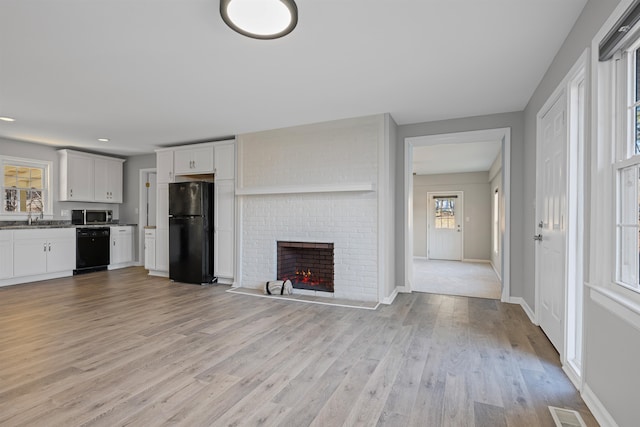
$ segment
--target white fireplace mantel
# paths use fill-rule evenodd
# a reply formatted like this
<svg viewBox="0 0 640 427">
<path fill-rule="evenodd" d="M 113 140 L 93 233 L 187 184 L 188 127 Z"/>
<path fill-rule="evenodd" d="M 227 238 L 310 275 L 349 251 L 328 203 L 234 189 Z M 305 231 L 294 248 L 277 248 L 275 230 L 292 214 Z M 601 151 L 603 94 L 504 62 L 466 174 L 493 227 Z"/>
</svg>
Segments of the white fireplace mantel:
<svg viewBox="0 0 640 427">
<path fill-rule="evenodd" d="M 264 195 L 291 194 L 318 193 L 358 192 L 368 192 L 375 191 L 375 184 L 370 182 L 358 182 L 354 183 L 323 184 L 319 185 L 298 185 L 276 186 L 257 186 L 240 188 L 236 188 L 235 194 L 239 196 Z"/>
</svg>

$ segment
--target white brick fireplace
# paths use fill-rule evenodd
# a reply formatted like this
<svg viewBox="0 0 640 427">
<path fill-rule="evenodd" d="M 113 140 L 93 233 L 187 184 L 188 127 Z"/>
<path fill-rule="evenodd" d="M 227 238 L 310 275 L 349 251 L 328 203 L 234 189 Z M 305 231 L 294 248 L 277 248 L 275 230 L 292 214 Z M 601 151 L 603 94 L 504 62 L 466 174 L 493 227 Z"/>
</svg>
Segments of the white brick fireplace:
<svg viewBox="0 0 640 427">
<path fill-rule="evenodd" d="M 334 297 L 365 301 L 381 301 L 389 296 L 383 278 L 387 277 L 386 268 L 393 268 L 393 254 L 386 249 L 393 246 L 384 240 L 388 232 L 382 217 L 388 210 L 389 168 L 385 166 L 388 161 L 384 151 L 389 148 L 386 115 L 366 117 L 243 135 L 238 136 L 238 187 L 236 191 L 239 200 L 238 271 L 238 284 L 243 287 L 261 288 L 267 280 L 277 280 L 277 241 L 334 243 Z"/>
</svg>

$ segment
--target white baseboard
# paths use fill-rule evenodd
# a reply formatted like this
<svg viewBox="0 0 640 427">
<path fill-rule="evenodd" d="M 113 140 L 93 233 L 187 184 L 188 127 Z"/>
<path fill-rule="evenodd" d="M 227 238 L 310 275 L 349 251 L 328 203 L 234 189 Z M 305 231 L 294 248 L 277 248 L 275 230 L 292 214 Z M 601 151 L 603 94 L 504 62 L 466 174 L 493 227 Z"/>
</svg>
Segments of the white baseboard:
<svg viewBox="0 0 640 427">
<path fill-rule="evenodd" d="M 416 260 L 425 260 L 425 261 L 429 259 L 426 257 L 418 256 L 414 256 L 413 259 Z"/>
<path fill-rule="evenodd" d="M 500 272 L 496 268 L 493 262 L 491 261 L 490 260 L 490 264 L 496 275 L 501 283 L 502 283 L 502 278 Z"/>
<path fill-rule="evenodd" d="M 491 261 L 489 260 L 479 259 L 475 259 L 465 258 L 461 261 L 463 262 L 478 263 L 491 263 Z"/>
<path fill-rule="evenodd" d="M 411 293 L 409 285 L 404 285 L 406 286 L 397 286 L 396 289 L 398 293 Z"/>
<path fill-rule="evenodd" d="M 389 305 L 393 303 L 399 292 L 398 287 L 396 287 L 390 295 L 384 298 L 381 302 L 383 304 Z"/>
<path fill-rule="evenodd" d="M 113 270 L 130 267 L 134 266 L 137 264 L 134 262 L 124 262 L 126 263 L 116 264 L 109 264 L 108 266 L 108 270 Z"/>
<path fill-rule="evenodd" d="M 152 276 L 161 277 L 169 277 L 169 273 L 164 271 L 156 270 L 149 270 L 149 271 L 148 275 Z"/>
<path fill-rule="evenodd" d="M 581 382 L 582 382 L 578 374 L 573 368 L 569 362 L 565 362 L 567 363 L 563 363 L 562 368 L 563 370 L 574 386 L 579 392 L 582 390 L 582 386 Z"/>
<path fill-rule="evenodd" d="M 73 270 L 68 270 L 70 271 L 66 271 L 51 273 L 47 273 L 38 275 L 28 276 L 23 276 L 15 277 L 7 279 L 0 280 L 0 287 L 13 285 L 47 280 L 66 277 L 73 276 Z"/>
<path fill-rule="evenodd" d="M 618 427 L 618 425 L 602 403 L 595 394 L 585 382 L 581 395 L 586 404 L 601 427 Z"/>
<path fill-rule="evenodd" d="M 538 325 L 535 314 L 532 309 L 531 309 L 523 298 L 519 297 L 511 297 L 508 302 L 513 304 L 517 304 L 521 306 L 533 324 Z"/>
</svg>

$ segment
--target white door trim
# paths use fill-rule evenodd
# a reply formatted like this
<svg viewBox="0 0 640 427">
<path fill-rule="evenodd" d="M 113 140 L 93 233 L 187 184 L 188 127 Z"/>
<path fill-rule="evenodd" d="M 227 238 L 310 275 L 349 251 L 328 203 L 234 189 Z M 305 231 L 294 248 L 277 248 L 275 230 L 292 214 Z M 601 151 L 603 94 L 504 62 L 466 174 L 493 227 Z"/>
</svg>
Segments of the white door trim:
<svg viewBox="0 0 640 427">
<path fill-rule="evenodd" d="M 145 237 L 144 230 L 144 226 L 146 218 L 145 214 L 147 201 L 146 192 L 142 191 L 146 188 L 146 174 L 157 172 L 156 168 L 144 168 L 139 170 L 139 198 L 138 217 L 139 215 L 138 224 L 138 261 L 135 265 L 144 265 L 145 260 L 144 257 Z"/>
<path fill-rule="evenodd" d="M 502 293 L 501 300 L 507 303 L 510 299 L 510 280 L 511 202 L 511 129 L 507 127 L 482 130 L 412 137 L 405 138 L 404 163 L 405 172 L 404 177 L 404 205 L 407 211 L 404 219 L 405 251 L 405 263 L 404 267 L 405 277 L 404 292 L 412 292 L 413 270 L 413 181 L 412 168 L 414 147 L 450 143 L 471 142 L 495 140 L 502 140 L 502 177 L 505 205 L 505 230 L 503 238 L 502 278 Z"/>
<path fill-rule="evenodd" d="M 464 191 L 435 191 L 433 192 L 427 192 L 427 197 L 428 201 L 427 206 L 427 255 L 427 259 L 431 259 L 431 226 L 433 223 L 433 211 L 431 206 L 431 202 L 434 196 L 457 195 L 462 202 L 462 207 L 459 212 L 460 224 L 464 223 Z M 464 250 L 464 226 L 461 226 L 460 258 L 457 261 L 465 261 Z"/>
<path fill-rule="evenodd" d="M 581 391 L 583 380 L 575 370 L 573 365 L 567 363 L 568 328 L 569 298 L 568 286 L 570 280 L 578 281 L 575 286 L 585 286 L 582 275 L 583 263 L 582 255 L 570 237 L 584 231 L 584 206 L 578 203 L 575 193 L 580 188 L 584 189 L 583 173 L 584 169 L 584 158 L 578 155 L 578 141 L 574 134 L 576 129 L 570 124 L 577 112 L 574 99 L 571 95 L 574 85 L 581 81 L 588 82 L 587 67 L 590 49 L 586 48 L 576 62 L 536 115 L 536 159 L 540 159 L 542 142 L 542 134 L 541 123 L 542 119 L 562 96 L 566 96 L 567 127 L 567 147 L 566 166 L 567 186 L 566 190 L 567 204 L 565 215 L 567 223 L 567 229 L 565 246 L 567 266 L 565 270 L 564 285 L 563 351 L 560 355 L 561 362 L 565 371 L 570 370 L 569 377 L 577 388 Z M 534 270 L 535 278 L 535 300 L 534 323 L 539 324 L 541 301 L 540 283 L 537 266 Z M 585 122 L 582 130 L 585 134 L 583 139 L 588 140 L 586 133 L 590 128 L 587 122 L 589 114 L 585 114 Z M 589 85 L 586 85 L 586 99 L 589 99 Z M 535 247 L 536 266 L 538 254 L 538 246 Z M 536 209 L 538 209 L 538 195 L 536 190 Z M 581 346 L 584 353 L 584 339 Z M 536 174 L 539 168 L 536 162 Z M 537 223 L 534 227 L 537 234 Z M 581 319 L 584 325 L 584 314 Z M 537 215 L 534 220 L 538 221 Z M 582 226 L 582 230 L 577 229 Z"/>
</svg>

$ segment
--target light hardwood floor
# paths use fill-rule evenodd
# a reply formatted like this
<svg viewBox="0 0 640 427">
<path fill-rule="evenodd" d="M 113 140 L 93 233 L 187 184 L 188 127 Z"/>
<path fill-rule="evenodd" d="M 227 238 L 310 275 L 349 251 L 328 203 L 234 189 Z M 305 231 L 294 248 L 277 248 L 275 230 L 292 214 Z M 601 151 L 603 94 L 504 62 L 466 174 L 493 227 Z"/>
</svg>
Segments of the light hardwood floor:
<svg viewBox="0 0 640 427">
<path fill-rule="evenodd" d="M 520 307 L 493 300 L 426 294 L 400 294 L 394 303 L 375 311 L 274 300 L 228 293 L 227 286 L 216 285 L 208 287 L 171 283 L 166 279 L 149 277 L 142 268 L 128 268 L 0 289 L 0 425 L 4 426 L 235 425 L 316 426 L 553 426 L 547 404 L 579 410 L 589 426 L 598 425 L 559 366 L 558 357 L 541 330 L 531 324 Z"/>
</svg>

